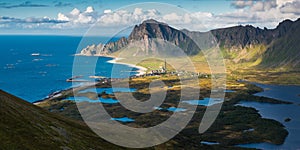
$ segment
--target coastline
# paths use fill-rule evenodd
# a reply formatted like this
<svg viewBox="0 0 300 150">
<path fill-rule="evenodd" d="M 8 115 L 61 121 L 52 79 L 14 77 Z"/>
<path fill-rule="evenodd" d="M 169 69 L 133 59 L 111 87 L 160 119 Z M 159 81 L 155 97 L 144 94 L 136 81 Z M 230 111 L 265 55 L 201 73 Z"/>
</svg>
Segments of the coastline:
<svg viewBox="0 0 300 150">
<path fill-rule="evenodd" d="M 88 57 L 92 56 L 97 57 L 103 57 L 112 58 L 112 60 L 107 61 L 108 63 L 117 64 L 125 65 L 133 68 L 137 68 L 138 70 L 137 69 L 138 74 L 135 74 L 138 76 L 146 74 L 147 68 L 143 68 L 145 67 L 135 65 L 122 62 L 118 62 L 118 60 L 121 60 L 125 58 L 121 58 L 111 55 L 98 55 L 100 54 L 94 55 L 89 55 L 77 54 L 73 55 L 76 56 L 84 56 Z"/>
<path fill-rule="evenodd" d="M 120 58 L 112 56 L 113 57 L 109 57 L 114 59 L 112 60 L 107 61 L 108 63 L 117 64 L 125 65 L 131 67 L 139 69 L 137 70 L 138 74 L 135 75 L 140 76 L 146 74 L 147 69 L 141 66 L 139 66 L 135 65 L 122 62 L 118 62 L 118 60 L 121 60 L 125 58 Z M 105 56 L 104 56 L 102 57 L 107 57 Z"/>
<path fill-rule="evenodd" d="M 76 86 L 72 86 L 68 88 L 60 90 L 54 92 L 49 94 L 49 95 L 44 98 L 43 99 L 32 102 L 33 105 L 37 105 L 47 100 L 51 100 L 51 99 L 59 97 L 63 95 L 63 93 L 76 91 L 90 87 L 96 86 L 97 83 L 93 82 L 87 82 L 87 83 L 80 85 Z"/>
<path fill-rule="evenodd" d="M 114 64 L 120 64 L 135 68 L 139 69 L 135 72 L 138 72 L 137 76 L 140 76 L 146 74 L 147 69 L 143 67 L 131 64 L 120 62 L 118 62 L 118 60 L 122 60 L 124 58 L 119 58 L 115 56 L 109 55 L 92 55 L 90 56 L 86 55 L 76 54 L 73 56 L 84 56 L 89 57 L 93 56 L 94 57 L 104 57 L 111 58 L 113 59 L 106 62 Z M 98 83 L 94 83 L 90 84 L 84 84 L 77 87 L 71 87 L 50 93 L 47 97 L 43 98 L 43 99 L 32 102 L 32 104 L 37 105 L 43 102 L 48 99 L 50 99 L 61 96 L 62 93 L 65 92 L 72 90 L 72 91 L 92 86 L 94 86 Z"/>
</svg>

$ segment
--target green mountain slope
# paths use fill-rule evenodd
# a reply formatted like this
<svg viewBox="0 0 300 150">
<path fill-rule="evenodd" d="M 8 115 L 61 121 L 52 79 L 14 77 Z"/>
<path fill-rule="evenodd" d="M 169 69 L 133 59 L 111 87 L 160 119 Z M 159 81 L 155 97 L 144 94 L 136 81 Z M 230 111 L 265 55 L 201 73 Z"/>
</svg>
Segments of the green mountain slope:
<svg viewBox="0 0 300 150">
<path fill-rule="evenodd" d="M 33 105 L 21 99 L 11 95 L 5 92 L 0 90 L 0 149 L 71 149 L 121 149 L 107 142 L 100 138 L 89 129 L 85 124 L 75 121 L 69 119 L 55 114 L 50 113 L 43 109 Z"/>
<path fill-rule="evenodd" d="M 287 69 L 292 70 L 299 70 L 300 68 L 300 19 L 298 19 L 298 20 L 294 22 L 288 21 L 285 22 L 286 25 L 280 25 L 283 26 L 287 26 L 287 33 L 282 36 L 281 38 L 274 40 L 274 41 L 269 47 L 263 55 L 263 59 L 260 65 L 260 67 L 264 67 L 266 68 L 271 67 L 273 68 L 278 67 Z"/>
</svg>

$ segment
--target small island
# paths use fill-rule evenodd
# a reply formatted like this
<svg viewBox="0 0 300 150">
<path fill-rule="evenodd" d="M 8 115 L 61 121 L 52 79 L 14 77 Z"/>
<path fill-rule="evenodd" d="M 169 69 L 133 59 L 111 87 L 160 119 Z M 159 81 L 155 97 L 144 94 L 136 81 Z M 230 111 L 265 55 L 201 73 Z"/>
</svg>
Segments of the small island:
<svg viewBox="0 0 300 150">
<path fill-rule="evenodd" d="M 288 122 L 289 122 L 293 119 L 290 118 L 287 118 L 283 121 Z"/>
</svg>

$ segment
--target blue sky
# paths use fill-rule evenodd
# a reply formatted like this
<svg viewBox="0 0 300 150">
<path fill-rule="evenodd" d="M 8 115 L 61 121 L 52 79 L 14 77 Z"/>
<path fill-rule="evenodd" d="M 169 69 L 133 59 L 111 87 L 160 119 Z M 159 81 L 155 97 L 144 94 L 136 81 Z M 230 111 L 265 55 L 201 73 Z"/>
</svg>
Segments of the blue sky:
<svg viewBox="0 0 300 150">
<path fill-rule="evenodd" d="M 226 27 L 243 24 L 244 25 L 250 24 L 255 26 L 273 28 L 281 21 L 285 19 L 290 19 L 294 20 L 298 18 L 300 14 L 299 8 L 300 4 L 300 0 L 151 0 L 139 0 L 137 5 L 137 0 L 53 0 L 49 1 L 45 0 L 16 0 L 12 1 L 6 0 L 0 0 L 0 34 L 48 34 L 71 35 L 84 35 L 89 29 L 97 31 L 103 35 L 107 35 L 118 32 L 120 30 L 139 23 L 145 19 L 153 18 L 160 21 L 165 22 L 177 28 L 185 28 L 190 30 L 205 31 L 216 28 Z M 90 29 L 92 27 L 95 29 Z"/>
<path fill-rule="evenodd" d="M 114 10 L 128 5 L 134 4 L 138 2 L 140 3 L 147 2 L 155 2 L 166 3 L 174 5 L 181 7 L 190 11 L 210 11 L 214 13 L 219 13 L 227 11 L 234 8 L 230 6 L 231 1 L 225 0 L 219 0 L 215 1 L 211 0 L 137 0 L 88 0 L 84 1 L 74 0 L 65 0 L 61 1 L 57 0 L 50 1 L 44 0 L 29 0 L 31 1 L 17 0 L 12 1 L 6 0 L 7 1 L 0 0 L 0 10 L 1 16 L 4 15 L 14 17 L 22 17 L 22 18 L 31 16 L 40 17 L 48 16 L 49 17 L 56 17 L 58 12 L 66 13 L 71 11 L 74 7 L 82 10 L 89 6 L 93 6 L 96 11 L 102 12 L 106 9 L 110 9 Z M 29 2 L 29 5 L 44 5 L 46 6 L 34 7 L 29 7 L 31 6 L 25 7 L 21 5 Z M 16 6 L 11 8 L 10 6 Z"/>
</svg>

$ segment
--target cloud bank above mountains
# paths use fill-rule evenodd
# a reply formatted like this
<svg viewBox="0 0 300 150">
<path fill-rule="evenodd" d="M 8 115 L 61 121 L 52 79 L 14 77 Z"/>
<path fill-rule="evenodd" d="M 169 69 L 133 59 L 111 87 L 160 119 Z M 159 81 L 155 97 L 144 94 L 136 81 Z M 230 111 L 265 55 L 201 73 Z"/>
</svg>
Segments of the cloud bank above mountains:
<svg viewBox="0 0 300 150">
<path fill-rule="evenodd" d="M 45 17 L 41 18 L 30 17 L 26 18 L 17 18 L 6 16 L 0 16 L 0 28 L 40 29 L 63 30 L 68 29 L 77 30 L 85 30 L 97 23 L 97 26 L 101 27 L 105 30 L 123 26 L 130 26 L 141 22 L 147 19 L 155 19 L 162 22 L 165 22 L 173 26 L 180 28 L 185 28 L 191 30 L 202 31 L 206 31 L 211 29 L 239 25 L 245 25 L 250 24 L 255 26 L 273 28 L 281 21 L 285 19 L 295 19 L 299 18 L 300 12 L 300 0 L 295 0 L 236 0 L 231 3 L 231 7 L 235 8 L 233 11 L 216 14 L 209 12 L 197 11 L 199 12 L 188 12 L 182 13 L 176 12 L 164 13 L 156 9 L 142 8 L 137 7 L 131 10 L 122 9 L 114 11 L 108 9 L 101 12 L 96 12 L 92 6 L 87 7 L 85 10 L 74 9 L 68 13 L 58 13 L 56 18 Z M 43 5 L 33 4 L 29 2 L 21 4 L 23 7 L 31 5 L 35 7 L 46 7 Z M 66 5 L 70 6 L 72 4 L 66 3 L 62 3 L 56 7 Z M 3 5 L 7 7 L 16 7 L 14 6 Z"/>
</svg>

